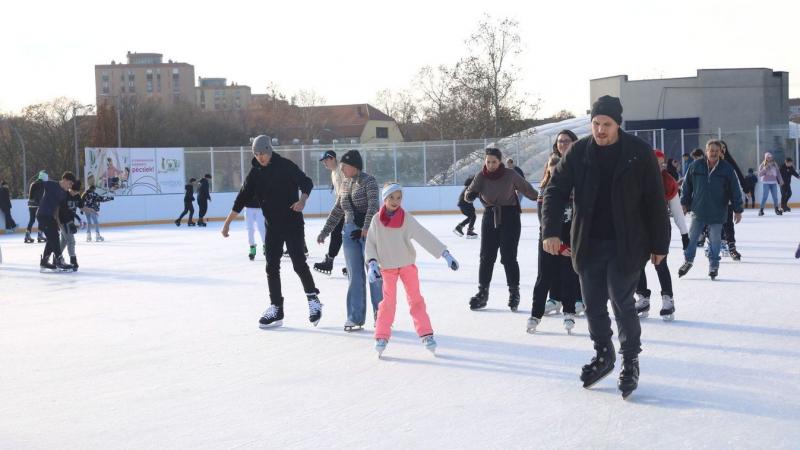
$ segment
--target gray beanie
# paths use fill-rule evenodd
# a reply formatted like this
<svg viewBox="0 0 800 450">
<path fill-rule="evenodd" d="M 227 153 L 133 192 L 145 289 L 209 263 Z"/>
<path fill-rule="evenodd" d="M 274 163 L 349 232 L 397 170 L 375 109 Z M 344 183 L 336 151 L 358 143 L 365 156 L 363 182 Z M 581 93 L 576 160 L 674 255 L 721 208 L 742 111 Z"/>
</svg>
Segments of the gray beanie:
<svg viewBox="0 0 800 450">
<path fill-rule="evenodd" d="M 253 139 L 252 145 L 252 149 L 253 153 L 265 153 L 270 154 L 274 151 L 271 145 L 271 138 L 266 135 L 260 135 Z"/>
</svg>

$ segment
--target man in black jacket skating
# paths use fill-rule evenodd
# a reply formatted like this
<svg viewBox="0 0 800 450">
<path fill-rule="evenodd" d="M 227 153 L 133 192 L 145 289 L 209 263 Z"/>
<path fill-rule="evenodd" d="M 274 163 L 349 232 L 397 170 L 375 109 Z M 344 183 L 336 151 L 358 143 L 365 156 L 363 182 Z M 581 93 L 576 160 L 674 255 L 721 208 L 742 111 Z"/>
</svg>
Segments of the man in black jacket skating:
<svg viewBox="0 0 800 450">
<path fill-rule="evenodd" d="M 318 292 L 304 254 L 305 244 L 303 210 L 313 187 L 313 182 L 297 165 L 273 152 L 270 136 L 260 135 L 254 139 L 252 146 L 254 156 L 251 169 L 235 200 L 232 210 L 225 220 L 221 233 L 224 237 L 228 237 L 230 224 L 252 198 L 257 199 L 262 209 L 267 228 L 266 249 L 266 268 L 271 305 L 264 313 L 259 321 L 261 328 L 281 326 L 284 315 L 280 273 L 280 264 L 284 242 L 291 259 L 294 270 L 300 278 L 307 298 L 309 310 L 309 321 L 316 326 L 322 315 L 320 302 L 317 296 Z"/>
<path fill-rule="evenodd" d="M 563 241 L 559 238 L 563 214 L 573 190 L 572 263 L 580 279 L 590 334 L 597 355 L 583 367 L 581 377 L 585 388 L 591 387 L 613 370 L 615 359 L 611 325 L 607 305 L 610 297 L 617 325 L 623 362 L 618 384 L 624 399 L 637 387 L 639 374 L 638 354 L 641 350 L 639 319 L 636 312 L 634 294 L 640 273 L 648 260 L 657 266 L 668 252 L 670 227 L 660 169 L 653 151 L 647 143 L 621 130 L 622 106 L 618 98 L 604 95 L 593 104 L 591 112 L 592 135 L 576 142 L 571 150 L 558 164 L 544 193 L 543 214 L 543 249 L 552 255 L 557 255 Z"/>
<path fill-rule="evenodd" d="M 211 199 L 210 194 L 210 187 L 209 182 L 213 177 L 209 174 L 205 174 L 203 178 L 200 179 L 199 184 L 197 200 L 199 208 L 199 216 L 197 226 L 202 227 L 206 227 L 206 222 L 203 220 L 206 214 L 208 207 L 208 203 Z"/>
</svg>

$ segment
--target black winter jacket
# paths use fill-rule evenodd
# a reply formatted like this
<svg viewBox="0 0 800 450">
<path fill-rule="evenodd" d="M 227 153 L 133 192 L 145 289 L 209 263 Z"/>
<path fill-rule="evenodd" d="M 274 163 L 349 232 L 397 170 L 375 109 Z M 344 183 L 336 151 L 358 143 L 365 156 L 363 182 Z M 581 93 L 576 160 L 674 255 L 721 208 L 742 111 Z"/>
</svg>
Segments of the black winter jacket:
<svg viewBox="0 0 800 450">
<path fill-rule="evenodd" d="M 256 198 L 261 208 L 267 224 L 270 228 L 281 229 L 290 229 L 304 225 L 302 212 L 293 211 L 290 206 L 298 201 L 300 196 L 298 191 L 310 195 L 313 185 L 312 180 L 292 161 L 282 157 L 278 153 L 273 153 L 270 162 L 267 166 L 261 166 L 254 157 L 251 162 L 252 167 L 245 180 L 234 202 L 233 211 L 240 213 L 249 201 Z"/>
<path fill-rule="evenodd" d="M 192 183 L 189 183 L 185 185 L 185 189 L 184 202 L 190 202 L 194 201 L 194 187 Z"/>
<path fill-rule="evenodd" d="M 198 202 L 206 200 L 211 200 L 209 184 L 208 179 L 202 178 L 199 182 L 198 194 L 197 198 Z"/>
<path fill-rule="evenodd" d="M 28 207 L 38 207 L 40 201 L 44 193 L 43 181 L 38 179 L 30 184 L 29 188 L 29 192 Z"/>
<path fill-rule="evenodd" d="M 670 235 L 670 226 L 660 168 L 651 147 L 645 142 L 620 130 L 621 149 L 613 177 L 611 202 L 614 211 L 608 211 L 613 217 L 616 239 L 617 260 L 620 269 L 626 273 L 638 272 L 643 268 L 651 254 L 667 255 L 669 249 Z M 544 238 L 560 237 L 565 209 L 570 203 L 570 195 L 574 189 L 573 217 L 571 230 L 572 262 L 576 271 L 581 270 L 584 266 L 597 193 L 596 158 L 596 145 L 590 135 L 576 142 L 571 150 L 557 165 L 545 190 L 542 215 Z"/>
<path fill-rule="evenodd" d="M 10 192 L 7 186 L 2 186 L 0 189 L 0 209 L 4 210 L 9 210 L 12 208 Z"/>
</svg>

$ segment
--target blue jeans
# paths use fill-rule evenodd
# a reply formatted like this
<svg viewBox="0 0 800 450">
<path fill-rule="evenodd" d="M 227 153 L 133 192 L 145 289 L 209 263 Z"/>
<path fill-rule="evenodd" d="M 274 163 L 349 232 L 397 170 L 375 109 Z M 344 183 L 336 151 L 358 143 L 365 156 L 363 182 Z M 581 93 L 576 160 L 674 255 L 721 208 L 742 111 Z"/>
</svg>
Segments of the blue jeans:
<svg viewBox="0 0 800 450">
<path fill-rule="evenodd" d="M 689 262 L 693 262 L 698 248 L 696 244 L 705 226 L 708 226 L 708 235 L 710 243 L 709 248 L 709 266 L 718 268 L 720 261 L 720 252 L 722 228 L 723 224 L 709 224 L 699 220 L 695 217 L 693 217 L 689 232 L 689 241 L 690 243 L 684 251 L 685 260 Z"/>
<path fill-rule="evenodd" d="M 778 191 L 778 184 L 763 184 L 762 182 L 762 187 L 763 191 L 760 205 L 760 209 L 764 209 L 765 204 L 769 194 L 772 196 L 773 204 L 775 208 L 779 208 L 780 204 L 778 201 L 777 191 Z"/>
<path fill-rule="evenodd" d="M 95 226 L 95 232 L 98 236 L 99 234 L 99 227 L 98 216 L 97 212 L 86 212 L 87 224 L 87 233 L 91 233 L 90 229 L 92 224 L 96 225 Z"/>
<path fill-rule="evenodd" d="M 350 321 L 358 325 L 365 325 L 366 303 L 366 286 L 367 282 L 364 257 L 365 247 L 365 238 L 354 240 L 350 238 L 350 233 L 359 228 L 353 223 L 345 223 L 342 234 L 343 248 L 349 280 L 347 295 L 347 316 Z M 382 280 L 378 279 L 375 283 L 370 283 L 370 295 L 374 313 L 377 314 L 378 308 L 382 298 Z"/>
</svg>

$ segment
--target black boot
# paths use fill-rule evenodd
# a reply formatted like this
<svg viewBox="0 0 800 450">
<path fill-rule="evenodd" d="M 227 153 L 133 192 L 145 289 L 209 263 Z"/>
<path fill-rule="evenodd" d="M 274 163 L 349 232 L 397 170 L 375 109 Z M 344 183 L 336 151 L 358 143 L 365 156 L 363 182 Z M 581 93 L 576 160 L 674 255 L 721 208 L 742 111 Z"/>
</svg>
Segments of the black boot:
<svg viewBox="0 0 800 450">
<path fill-rule="evenodd" d="M 518 286 L 509 287 L 509 297 L 508 306 L 512 312 L 516 312 L 520 301 L 520 295 Z"/>
<path fill-rule="evenodd" d="M 728 242 L 728 248 L 730 257 L 735 261 L 740 261 L 741 259 L 741 255 L 736 248 L 736 246 L 735 242 Z"/>
<path fill-rule="evenodd" d="M 589 364 L 583 366 L 580 378 L 583 383 L 583 387 L 588 389 L 608 375 L 613 370 L 616 357 L 613 342 L 609 341 L 604 343 L 594 343 L 596 354 Z"/>
<path fill-rule="evenodd" d="M 488 300 L 488 287 L 484 286 L 479 286 L 478 293 L 471 298 L 469 304 L 471 310 L 479 310 L 485 308 L 487 304 Z"/>
<path fill-rule="evenodd" d="M 627 399 L 630 394 L 638 387 L 638 382 L 640 371 L 638 357 L 627 358 L 629 357 L 623 357 L 623 363 L 618 382 L 618 387 L 622 394 L 623 399 Z"/>
<path fill-rule="evenodd" d="M 36 241 L 31 237 L 30 232 L 26 232 L 26 234 L 24 240 L 25 243 L 33 243 Z"/>
<path fill-rule="evenodd" d="M 315 263 L 313 266 L 314 270 L 324 274 L 330 275 L 332 271 L 333 265 L 333 259 L 326 254 L 325 256 L 325 260 L 319 263 Z"/>
<path fill-rule="evenodd" d="M 46 243 L 47 241 L 46 237 L 41 233 L 43 232 L 38 232 L 37 237 L 37 242 L 40 243 Z"/>
<path fill-rule="evenodd" d="M 783 211 L 779 208 L 775 208 L 775 211 L 776 215 L 782 215 Z"/>
<path fill-rule="evenodd" d="M 70 264 L 73 268 L 73 271 L 77 271 L 79 267 L 78 263 L 77 258 L 76 256 L 71 256 L 70 259 Z"/>
<path fill-rule="evenodd" d="M 40 258 L 40 272 L 44 273 L 47 272 L 52 272 L 56 271 L 56 267 L 55 265 L 50 263 L 49 260 L 49 256 L 45 257 L 43 254 Z"/>
<path fill-rule="evenodd" d="M 687 234 L 682 234 L 681 237 L 682 242 L 682 246 L 683 250 L 686 250 L 690 242 L 689 235 Z"/>
</svg>

